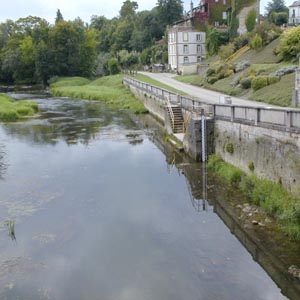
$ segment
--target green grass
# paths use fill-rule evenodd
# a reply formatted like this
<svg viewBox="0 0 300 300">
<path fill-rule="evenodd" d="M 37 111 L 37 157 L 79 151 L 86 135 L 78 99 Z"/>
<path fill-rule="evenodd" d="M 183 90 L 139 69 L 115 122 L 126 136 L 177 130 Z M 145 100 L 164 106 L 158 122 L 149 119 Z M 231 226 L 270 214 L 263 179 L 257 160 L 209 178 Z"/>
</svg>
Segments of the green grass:
<svg viewBox="0 0 300 300">
<path fill-rule="evenodd" d="M 125 88 L 122 83 L 123 77 L 122 75 L 116 75 L 110 76 L 103 77 L 93 81 L 90 81 L 84 78 L 62 78 L 57 81 L 53 84 L 51 84 L 51 92 L 54 96 L 61 97 L 69 97 L 77 99 L 99 100 L 116 109 L 128 110 L 137 114 L 142 113 L 146 113 L 147 111 L 142 102 L 136 99 L 132 94 L 129 89 Z M 79 85 L 73 84 L 78 81 Z"/>
<path fill-rule="evenodd" d="M 245 195 L 249 197 L 250 201 L 263 208 L 267 214 L 276 218 L 282 229 L 292 240 L 300 240 L 300 198 L 292 195 L 279 184 L 272 182 L 269 180 L 257 178 L 255 175 L 248 176 L 241 170 L 223 161 L 219 155 L 213 155 L 209 157 L 208 168 L 214 172 L 219 176 L 227 183 L 242 190 Z"/>
<path fill-rule="evenodd" d="M 89 84 L 91 82 L 89 79 L 81 77 L 56 77 L 51 80 L 50 81 L 51 87 L 56 88 L 56 87 L 75 86 L 81 86 Z"/>
<path fill-rule="evenodd" d="M 36 103 L 26 101 L 22 100 L 20 101 L 16 101 L 10 97 L 6 95 L 2 94 L 0 94 L 0 120 L 3 121 L 7 122 L 12 121 L 16 121 L 23 117 L 29 116 L 33 116 L 38 110 L 38 107 Z"/>
<path fill-rule="evenodd" d="M 284 106 L 291 106 L 292 94 L 295 83 L 295 75 L 294 73 L 283 76 L 279 82 L 268 86 L 257 91 L 252 94 L 249 98 L 252 100 L 260 102 L 264 102 L 275 105 Z"/>
<path fill-rule="evenodd" d="M 132 78 L 149 84 L 175 93 L 183 96 L 187 95 L 187 94 L 181 91 L 167 85 L 162 83 L 161 82 L 151 78 L 148 76 L 142 74 L 138 74 Z"/>
</svg>

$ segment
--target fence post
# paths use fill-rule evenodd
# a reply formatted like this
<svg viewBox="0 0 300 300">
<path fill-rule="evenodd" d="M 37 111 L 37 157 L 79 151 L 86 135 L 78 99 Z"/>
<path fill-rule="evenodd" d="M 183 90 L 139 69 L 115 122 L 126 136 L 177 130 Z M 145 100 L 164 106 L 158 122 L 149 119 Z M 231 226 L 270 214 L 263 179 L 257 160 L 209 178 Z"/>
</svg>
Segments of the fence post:
<svg viewBox="0 0 300 300">
<path fill-rule="evenodd" d="M 233 122 L 235 118 L 235 106 L 231 106 L 231 122 Z"/>
<path fill-rule="evenodd" d="M 287 128 L 291 128 L 292 126 L 292 112 L 290 111 L 286 111 L 285 114 L 285 125 Z"/>
</svg>

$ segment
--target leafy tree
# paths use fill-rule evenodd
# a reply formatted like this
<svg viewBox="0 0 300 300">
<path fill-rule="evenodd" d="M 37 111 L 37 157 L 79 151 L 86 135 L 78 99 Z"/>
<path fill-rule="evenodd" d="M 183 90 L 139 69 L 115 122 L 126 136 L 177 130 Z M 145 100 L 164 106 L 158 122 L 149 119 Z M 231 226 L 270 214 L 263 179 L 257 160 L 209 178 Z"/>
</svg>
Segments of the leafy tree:
<svg viewBox="0 0 300 300">
<path fill-rule="evenodd" d="M 285 0 L 273 0 L 269 2 L 268 2 L 266 7 L 265 8 L 265 9 L 267 13 L 268 18 L 270 18 L 272 12 L 284 12 L 288 13 L 289 9 L 287 8 L 285 4 Z"/>
<path fill-rule="evenodd" d="M 109 62 L 110 57 L 111 57 L 109 53 L 99 53 L 96 59 L 96 68 L 95 75 L 98 76 L 102 76 L 109 75 L 108 60 Z"/>
<path fill-rule="evenodd" d="M 110 75 L 112 75 L 119 74 L 120 72 L 120 66 L 118 60 L 115 58 L 110 58 L 108 61 L 108 67 Z"/>
<path fill-rule="evenodd" d="M 245 24 L 248 32 L 252 32 L 254 28 L 255 28 L 257 15 L 255 10 L 251 10 L 247 15 L 246 17 Z"/>
<path fill-rule="evenodd" d="M 271 22 L 278 26 L 281 26 L 283 24 L 287 24 L 288 22 L 288 13 L 286 12 L 281 12 L 275 13 L 277 12 L 272 12 L 269 19 L 270 19 Z"/>
<path fill-rule="evenodd" d="M 173 24 L 173 23 L 182 19 L 183 13 L 183 2 L 180 0 L 158 0 L 157 2 L 157 6 L 159 18 L 164 26 Z"/>
<path fill-rule="evenodd" d="M 63 17 L 62 13 L 61 13 L 60 9 L 58 9 L 56 14 L 55 23 L 56 24 L 59 22 L 64 20 Z"/>
<path fill-rule="evenodd" d="M 210 26 L 209 25 L 207 29 L 206 48 L 209 55 L 213 55 L 218 53 L 218 51 L 220 44 L 219 33 L 216 29 L 215 27 Z"/>
<path fill-rule="evenodd" d="M 135 12 L 138 8 L 138 3 L 135 1 L 125 0 L 127 1 L 124 1 L 120 11 L 120 17 L 124 19 L 129 17 L 133 17 L 135 14 Z"/>
<path fill-rule="evenodd" d="M 9 39 L 12 33 L 12 29 L 14 25 L 14 22 L 11 20 L 7 20 L 6 22 L 0 23 L 0 50 L 5 46 Z"/>
</svg>

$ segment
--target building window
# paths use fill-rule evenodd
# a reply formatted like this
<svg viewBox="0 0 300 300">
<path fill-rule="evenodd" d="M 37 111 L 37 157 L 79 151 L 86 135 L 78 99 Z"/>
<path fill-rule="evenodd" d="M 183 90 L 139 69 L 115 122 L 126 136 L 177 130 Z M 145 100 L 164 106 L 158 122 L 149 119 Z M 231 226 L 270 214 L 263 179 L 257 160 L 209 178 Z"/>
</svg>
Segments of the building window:
<svg viewBox="0 0 300 300">
<path fill-rule="evenodd" d="M 202 50 L 201 45 L 198 44 L 197 47 L 197 53 L 202 53 Z"/>
<path fill-rule="evenodd" d="M 183 32 L 183 41 L 188 41 L 188 32 Z"/>
<path fill-rule="evenodd" d="M 222 14 L 222 19 L 225 20 L 227 19 L 227 13 L 225 10 Z"/>
<path fill-rule="evenodd" d="M 189 53 L 188 49 L 188 45 L 184 45 L 183 48 L 183 52 L 184 54 L 188 54 Z"/>
<path fill-rule="evenodd" d="M 196 34 L 196 39 L 197 41 L 201 41 L 201 34 Z"/>
<path fill-rule="evenodd" d="M 184 64 L 188 64 L 189 62 L 189 60 L 187 56 L 185 56 L 184 59 Z"/>
<path fill-rule="evenodd" d="M 197 56 L 197 61 L 198 63 L 201 62 L 201 56 Z"/>
<path fill-rule="evenodd" d="M 226 5 L 226 0 L 223 0 L 223 4 Z"/>
</svg>

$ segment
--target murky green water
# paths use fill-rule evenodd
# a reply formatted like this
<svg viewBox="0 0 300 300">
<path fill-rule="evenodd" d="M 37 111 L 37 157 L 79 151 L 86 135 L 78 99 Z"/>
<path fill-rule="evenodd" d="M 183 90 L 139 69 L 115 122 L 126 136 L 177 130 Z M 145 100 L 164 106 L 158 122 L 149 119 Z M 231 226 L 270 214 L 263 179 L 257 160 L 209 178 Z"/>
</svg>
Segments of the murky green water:
<svg viewBox="0 0 300 300">
<path fill-rule="evenodd" d="M 164 154 L 165 146 L 157 140 L 155 130 L 151 125 L 144 129 L 139 128 L 127 115 L 111 111 L 97 103 L 62 99 L 37 99 L 42 111 L 42 118 L 13 124 L 2 124 L 0 128 L 0 218 L 1 225 L 0 240 L 0 299 L 21 299 L 91 300 L 95 299 L 114 300 L 234 300 L 276 300 L 287 299 L 269 276 L 232 233 L 215 211 L 221 209 L 199 200 L 203 196 L 202 183 L 202 166 L 177 157 L 175 153 Z M 217 201 L 224 191 L 212 185 L 208 193 L 210 203 Z M 8 234 L 8 229 L 4 224 L 6 220 L 15 220 L 15 241 Z"/>
</svg>

